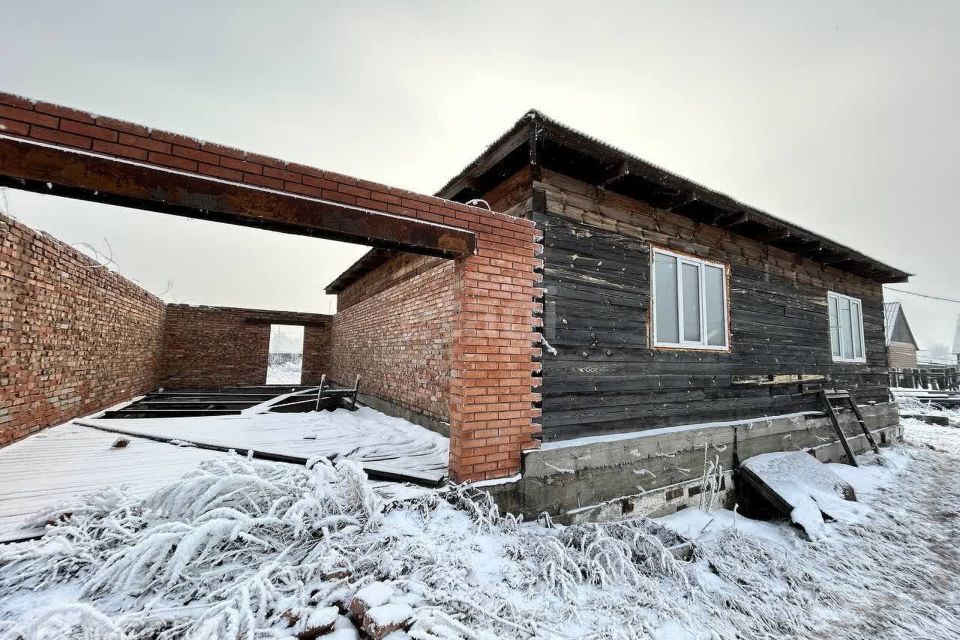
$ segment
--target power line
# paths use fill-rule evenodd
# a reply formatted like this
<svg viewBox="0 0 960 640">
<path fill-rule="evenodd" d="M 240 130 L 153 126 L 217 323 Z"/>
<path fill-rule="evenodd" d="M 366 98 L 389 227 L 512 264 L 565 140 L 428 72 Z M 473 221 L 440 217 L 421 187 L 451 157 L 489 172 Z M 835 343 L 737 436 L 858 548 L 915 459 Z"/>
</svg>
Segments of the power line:
<svg viewBox="0 0 960 640">
<path fill-rule="evenodd" d="M 948 298 L 925 294 L 918 293 L 910 291 L 899 289 L 891 287 L 887 287 L 887 290 L 912 295 L 919 297 L 937 300 L 941 301 L 945 301 L 960 304 L 960 300 L 956 299 Z"/>
</svg>

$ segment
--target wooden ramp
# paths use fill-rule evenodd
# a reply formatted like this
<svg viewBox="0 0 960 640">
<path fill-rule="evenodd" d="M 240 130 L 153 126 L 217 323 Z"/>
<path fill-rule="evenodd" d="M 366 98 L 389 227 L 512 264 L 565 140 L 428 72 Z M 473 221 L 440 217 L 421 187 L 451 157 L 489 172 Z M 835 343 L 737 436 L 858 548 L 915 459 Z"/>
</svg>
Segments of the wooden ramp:
<svg viewBox="0 0 960 640">
<path fill-rule="evenodd" d="M 824 514 L 831 518 L 841 516 L 847 509 L 842 502 L 856 502 L 856 497 L 853 487 L 808 453 L 800 451 L 771 453 L 755 456 L 742 463 L 739 470 L 741 480 L 753 489 L 779 513 L 789 518 L 803 530 L 811 540 L 824 536 Z"/>
</svg>

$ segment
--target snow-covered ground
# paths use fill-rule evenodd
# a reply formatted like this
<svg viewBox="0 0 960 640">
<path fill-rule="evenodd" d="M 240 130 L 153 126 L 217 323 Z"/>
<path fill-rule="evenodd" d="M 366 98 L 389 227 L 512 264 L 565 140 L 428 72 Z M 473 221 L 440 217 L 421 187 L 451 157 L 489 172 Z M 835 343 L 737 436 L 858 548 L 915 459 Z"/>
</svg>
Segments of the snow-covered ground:
<svg viewBox="0 0 960 640">
<path fill-rule="evenodd" d="M 286 361 L 270 362 L 267 369 L 266 384 L 289 384 L 300 385 L 302 377 L 302 358 L 291 361 Z"/>
<path fill-rule="evenodd" d="M 445 469 L 448 463 L 449 439 L 403 419 L 389 416 L 363 405 L 355 411 L 340 410 L 297 413 L 265 413 L 261 404 L 237 415 L 200 417 L 119 419 L 100 420 L 85 418 L 79 422 L 149 436 L 156 436 L 225 447 L 304 457 L 345 457 L 361 463 L 389 461 L 397 467 L 423 471 Z"/>
<path fill-rule="evenodd" d="M 235 416 L 147 419 L 97 420 L 88 418 L 50 428 L 0 450 L 0 541 L 25 537 L 35 529 L 26 522 L 41 507 L 64 500 L 76 500 L 86 493 L 101 488 L 124 486 L 129 496 L 141 498 L 173 481 L 206 459 L 225 457 L 226 453 L 153 441 L 129 434 L 175 439 L 179 444 L 196 443 L 308 458 L 346 458 L 364 465 L 386 465 L 395 470 L 425 474 L 445 472 L 448 459 L 449 439 L 402 419 L 391 417 L 365 406 L 353 412 L 345 410 L 298 413 L 258 413 L 254 409 Z M 130 443 L 120 449 L 111 446 L 121 435 L 91 428 L 84 424 L 123 430 Z M 393 495 L 410 492 L 398 485 L 377 483 L 378 492 Z"/>
<path fill-rule="evenodd" d="M 499 517 L 489 503 L 458 491 L 387 505 L 374 493 L 354 462 L 318 465 L 312 469 L 235 460 L 215 460 L 141 501 L 109 492 L 46 515 L 54 524 L 43 540 L 0 548 L 0 637 L 201 638 L 290 638 L 312 620 L 333 624 L 332 639 L 357 638 L 355 627 L 343 614 L 359 589 L 381 582 L 363 593 L 375 600 L 372 619 L 407 618 L 408 631 L 392 638 L 654 638 L 661 640 L 760 638 L 956 638 L 960 623 L 960 430 L 907 420 L 906 445 L 883 451 L 884 465 L 865 455 L 859 469 L 837 465 L 830 467 L 856 488 L 861 508 L 825 525 L 824 537 L 810 543 L 788 524 L 750 521 L 730 511 L 685 511 L 660 521 L 696 541 L 692 560 L 676 560 L 637 522 L 563 527 Z"/>
</svg>

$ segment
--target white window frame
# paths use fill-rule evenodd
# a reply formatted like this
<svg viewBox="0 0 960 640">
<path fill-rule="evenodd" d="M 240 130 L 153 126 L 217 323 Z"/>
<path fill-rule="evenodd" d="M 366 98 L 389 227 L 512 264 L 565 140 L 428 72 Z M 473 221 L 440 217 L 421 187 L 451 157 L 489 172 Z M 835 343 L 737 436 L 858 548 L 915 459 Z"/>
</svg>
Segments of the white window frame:
<svg viewBox="0 0 960 640">
<path fill-rule="evenodd" d="M 651 284 L 650 338 L 655 348 L 666 348 L 701 350 L 730 352 L 729 309 L 729 293 L 728 270 L 725 264 L 706 260 L 656 247 L 651 247 L 650 269 Z M 657 339 L 656 322 L 656 267 L 655 262 L 657 253 L 677 258 L 677 284 L 678 330 L 679 342 L 662 342 Z M 724 345 L 707 345 L 707 323 L 704 265 L 721 269 L 723 309 Z M 687 341 L 682 339 L 684 318 L 683 314 L 682 269 L 683 264 L 698 266 L 699 274 L 700 341 Z"/>
<path fill-rule="evenodd" d="M 863 322 L 863 305 L 861 299 L 836 292 L 827 290 L 827 296 L 828 312 L 827 316 L 828 320 L 828 333 L 830 342 L 831 354 L 833 362 L 866 364 L 866 353 L 864 329 Z M 859 308 L 861 357 L 847 358 L 843 357 L 844 340 L 842 327 L 840 323 L 839 301 L 844 299 L 849 301 L 851 305 L 855 305 Z M 839 356 L 833 355 L 833 327 L 829 326 L 830 306 L 833 299 L 837 299 L 837 332 L 839 345 Z M 851 326 L 851 335 L 853 335 L 853 329 Z"/>
</svg>

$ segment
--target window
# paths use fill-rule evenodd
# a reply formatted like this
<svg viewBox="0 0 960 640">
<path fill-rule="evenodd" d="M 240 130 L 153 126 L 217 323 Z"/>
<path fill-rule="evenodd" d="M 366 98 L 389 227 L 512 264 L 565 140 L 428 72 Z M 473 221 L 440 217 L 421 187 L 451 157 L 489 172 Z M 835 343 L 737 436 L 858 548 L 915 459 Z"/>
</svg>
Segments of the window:
<svg viewBox="0 0 960 640">
<path fill-rule="evenodd" d="M 654 346 L 660 346 L 719 350 L 726 350 L 728 345 L 726 311 L 726 275 L 724 265 L 705 261 L 655 248 L 653 255 L 653 316 Z"/>
<path fill-rule="evenodd" d="M 865 348 L 863 332 L 862 303 L 859 299 L 828 291 L 828 307 L 831 347 L 834 361 L 845 362 L 865 362 Z"/>
<path fill-rule="evenodd" d="M 304 326 L 271 324 L 266 379 L 266 384 L 290 384 L 297 385 L 301 383 L 303 362 Z"/>
</svg>

